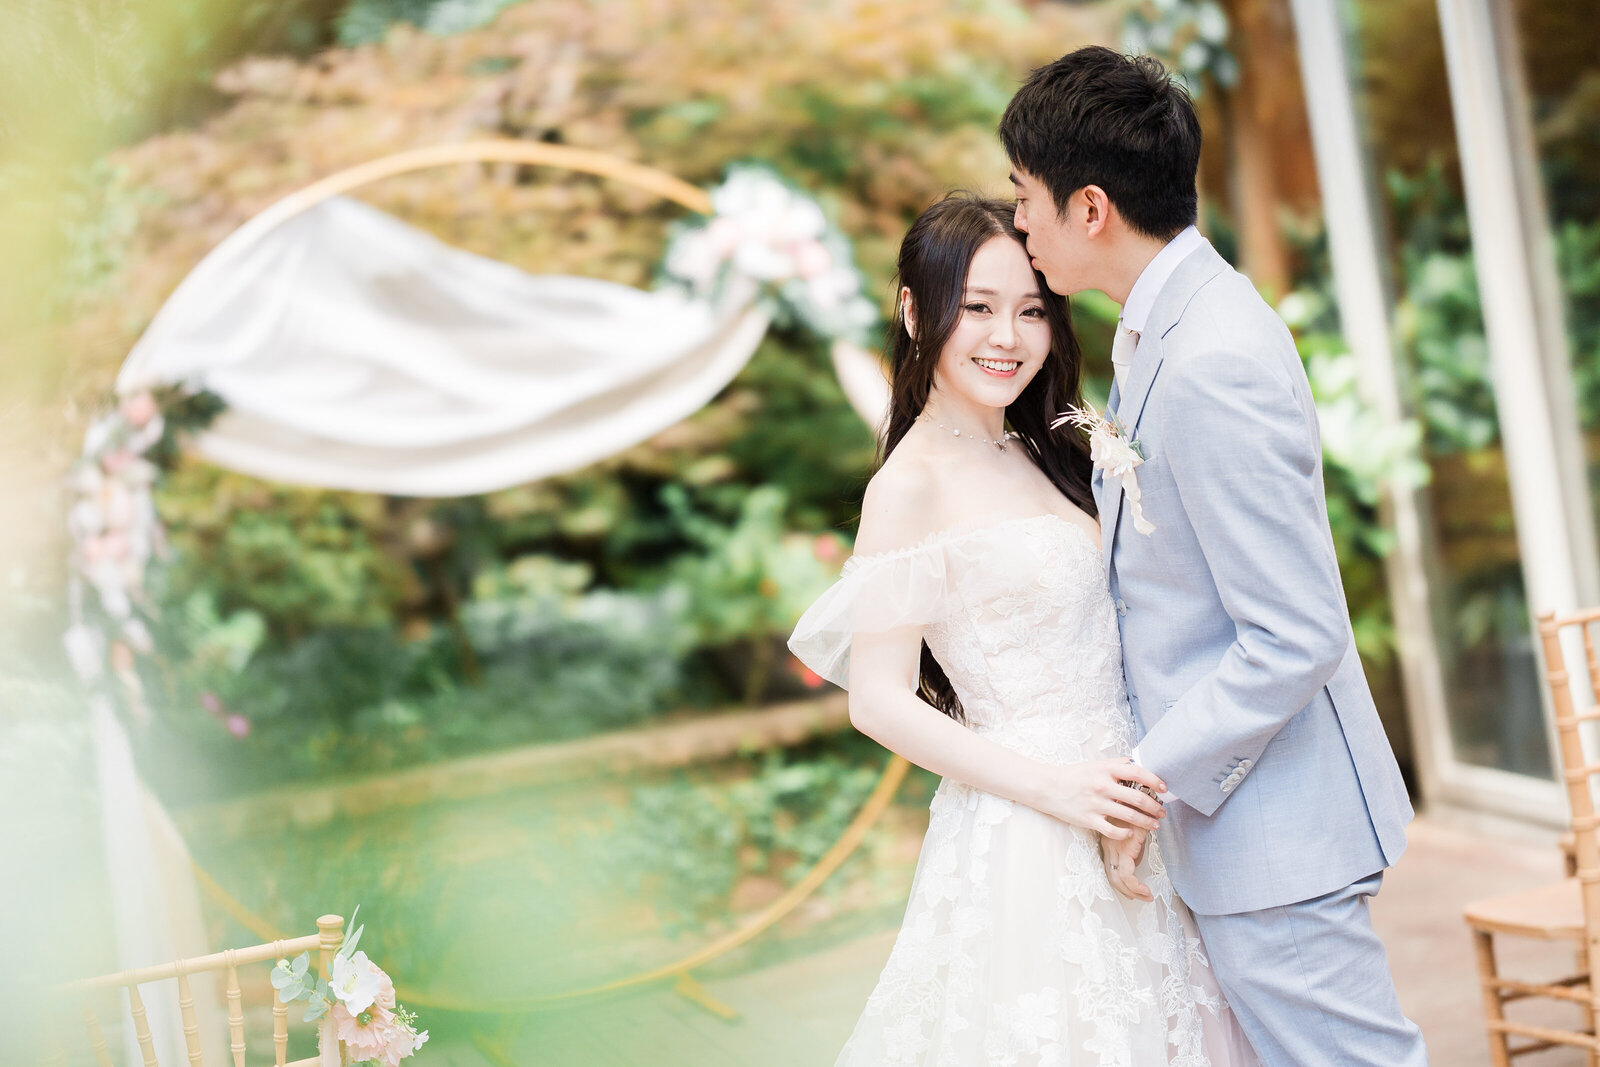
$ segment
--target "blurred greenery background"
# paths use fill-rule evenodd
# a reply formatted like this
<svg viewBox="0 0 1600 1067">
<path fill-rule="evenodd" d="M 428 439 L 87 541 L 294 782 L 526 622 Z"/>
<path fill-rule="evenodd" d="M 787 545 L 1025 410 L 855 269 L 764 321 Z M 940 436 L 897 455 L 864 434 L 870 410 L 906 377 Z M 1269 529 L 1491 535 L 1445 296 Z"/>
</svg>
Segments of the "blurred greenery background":
<svg viewBox="0 0 1600 1067">
<path fill-rule="evenodd" d="M 1213 241 L 1277 301 L 1296 332 L 1324 413 L 1331 514 L 1360 647 L 1402 758 L 1407 754 L 1385 585 L 1378 479 L 1397 465 L 1438 499 L 1463 662 L 1525 623 L 1477 293 L 1430 2 L 1358 3 L 1368 131 L 1384 184 L 1400 343 L 1416 424 L 1393 440 L 1375 433 L 1339 335 L 1303 101 L 1282 0 L 913 3 L 597 0 L 96 0 L 20 0 L 0 14 L 0 322 L 6 611 L 0 653 L 0 802 L 38 879 L 12 890 L 47 918 L 26 936 L 81 946 L 12 980 L 105 965 L 107 939 L 81 705 L 62 679 L 64 550 L 59 481 L 126 353 L 167 295 L 208 249 L 260 209 L 318 176 L 403 148 L 486 134 L 601 149 L 710 186 L 731 161 L 761 159 L 812 193 L 852 240 L 873 296 L 886 307 L 895 246 L 911 216 L 951 187 L 1005 193 L 1005 161 L 992 131 L 1010 94 L 1028 70 L 1080 44 L 1125 42 L 1159 52 L 1192 79 L 1206 128 L 1202 222 Z M 435 502 L 296 488 L 177 459 L 157 489 L 172 552 L 154 575 L 159 652 L 140 667 L 157 719 L 135 735 L 140 767 L 189 832 L 198 860 L 254 911 L 297 930 L 318 912 L 364 906 L 370 950 L 405 982 L 469 994 L 550 992 L 662 962 L 767 903 L 818 859 L 869 792 L 885 755 L 865 740 L 839 736 L 710 765 L 333 820 L 303 833 L 207 834 L 205 816 L 219 805 L 482 754 L 820 695 L 820 685 L 782 647 L 793 621 L 847 557 L 874 437 L 846 405 L 819 339 L 778 328 L 725 393 L 687 422 L 587 470 L 500 493 Z M 392 178 L 358 195 L 454 243 L 525 268 L 649 285 L 676 208 L 588 177 L 494 164 Z M 1600 216 L 1595 207 L 1600 96 L 1582 58 L 1543 69 L 1534 87 L 1585 427 L 1600 426 Z M 739 965 L 811 949 L 895 919 L 930 782 L 921 777 L 822 898 Z M 1115 307 L 1092 295 L 1074 302 L 1094 392 L 1104 396 Z M 1527 0 L 1524 30 L 1547 38 L 1572 0 Z M 436 1023 L 445 1037 L 483 1028 L 481 1018 Z M 219 915 L 217 937 L 244 936 Z"/>
</svg>

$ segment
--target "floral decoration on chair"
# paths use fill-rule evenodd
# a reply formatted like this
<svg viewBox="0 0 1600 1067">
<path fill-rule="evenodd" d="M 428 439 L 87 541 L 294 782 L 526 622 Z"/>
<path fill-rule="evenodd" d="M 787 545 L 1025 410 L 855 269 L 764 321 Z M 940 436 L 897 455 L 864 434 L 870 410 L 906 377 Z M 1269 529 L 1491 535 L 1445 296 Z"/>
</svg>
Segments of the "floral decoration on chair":
<svg viewBox="0 0 1600 1067">
<path fill-rule="evenodd" d="M 302 952 L 295 960 L 279 959 L 271 973 L 271 983 L 285 1003 L 303 999 L 308 1003 L 304 1020 L 320 1022 L 319 1040 L 325 1057 L 341 1041 L 354 1058 L 353 1063 L 394 1067 L 420 1049 L 430 1037 L 427 1030 L 417 1030 L 417 1017 L 398 1003 L 392 979 L 357 947 L 364 927 L 355 927 L 353 913 L 343 942 L 332 963 L 332 981 L 310 975 L 310 953 Z"/>
</svg>

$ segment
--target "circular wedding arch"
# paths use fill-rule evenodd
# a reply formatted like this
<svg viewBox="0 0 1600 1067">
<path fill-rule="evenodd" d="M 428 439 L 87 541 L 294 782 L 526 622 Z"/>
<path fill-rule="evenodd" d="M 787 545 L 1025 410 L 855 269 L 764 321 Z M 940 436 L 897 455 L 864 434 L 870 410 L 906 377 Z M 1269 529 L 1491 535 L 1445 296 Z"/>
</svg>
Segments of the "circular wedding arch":
<svg viewBox="0 0 1600 1067">
<path fill-rule="evenodd" d="M 508 163 L 557 168 L 609 179 L 655 195 L 703 216 L 714 212 L 710 193 L 665 171 L 596 151 L 549 144 L 489 139 L 407 150 L 334 172 L 281 199 L 248 220 L 230 239 L 257 239 L 296 216 L 332 198 L 396 175 L 453 164 Z M 899 755 L 890 755 L 875 786 L 844 831 L 805 876 L 757 914 L 700 949 L 671 963 L 600 985 L 500 1003 L 399 986 L 399 996 L 410 1004 L 448 1010 L 513 1014 L 541 1011 L 566 1002 L 671 979 L 676 980 L 677 990 L 720 1016 L 730 1013 L 701 991 L 688 972 L 754 939 L 788 915 L 844 863 L 892 801 L 910 767 Z M 268 921 L 234 897 L 197 863 L 193 868 L 200 888 L 230 917 L 255 935 L 271 941 L 284 936 Z"/>
</svg>

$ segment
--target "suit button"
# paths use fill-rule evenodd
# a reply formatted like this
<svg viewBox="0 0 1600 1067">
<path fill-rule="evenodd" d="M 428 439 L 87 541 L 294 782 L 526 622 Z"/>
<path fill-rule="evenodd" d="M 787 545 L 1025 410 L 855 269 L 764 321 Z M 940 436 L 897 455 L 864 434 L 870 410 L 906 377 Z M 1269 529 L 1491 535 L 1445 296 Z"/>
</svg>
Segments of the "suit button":
<svg viewBox="0 0 1600 1067">
<path fill-rule="evenodd" d="M 1237 784 L 1237 780 L 1229 779 L 1220 784 L 1220 791 L 1225 795 L 1231 794 Z"/>
<path fill-rule="evenodd" d="M 1239 766 L 1240 771 L 1247 771 L 1254 765 L 1252 760 L 1247 758 L 1240 761 Z"/>
<path fill-rule="evenodd" d="M 1117 598 L 1115 602 L 1115 609 L 1120 616 L 1126 616 L 1127 612 L 1127 607 L 1125 603 L 1121 598 Z"/>
</svg>

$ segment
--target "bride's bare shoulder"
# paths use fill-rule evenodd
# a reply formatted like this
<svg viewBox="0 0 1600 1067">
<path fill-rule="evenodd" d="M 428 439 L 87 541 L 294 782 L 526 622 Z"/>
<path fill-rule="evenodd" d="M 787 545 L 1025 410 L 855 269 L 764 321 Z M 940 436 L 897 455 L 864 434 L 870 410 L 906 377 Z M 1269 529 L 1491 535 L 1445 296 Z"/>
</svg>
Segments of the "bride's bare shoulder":
<svg viewBox="0 0 1600 1067">
<path fill-rule="evenodd" d="M 940 528 L 942 513 L 938 464 L 913 449 L 900 449 L 891 455 L 869 481 L 863 501 L 861 519 L 855 547 L 857 553 L 868 554 L 895 549 L 915 543 Z"/>
</svg>

